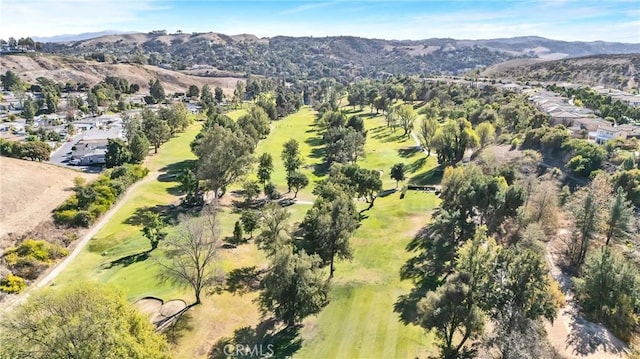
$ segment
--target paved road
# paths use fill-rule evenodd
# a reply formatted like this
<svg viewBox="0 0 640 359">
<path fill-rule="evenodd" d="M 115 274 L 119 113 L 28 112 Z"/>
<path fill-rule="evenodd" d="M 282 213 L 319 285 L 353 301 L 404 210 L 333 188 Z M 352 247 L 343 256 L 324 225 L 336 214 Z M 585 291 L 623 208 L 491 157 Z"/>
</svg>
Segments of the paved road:
<svg viewBox="0 0 640 359">
<path fill-rule="evenodd" d="M 22 303 L 28 298 L 31 291 L 50 285 L 54 280 L 78 255 L 86 245 L 93 237 L 129 199 L 131 195 L 140 185 L 157 179 L 159 175 L 159 171 L 155 171 L 148 174 L 145 178 L 131 186 L 117 204 L 110 209 L 106 214 L 102 216 L 100 220 L 93 225 L 88 232 L 83 235 L 77 242 L 72 252 L 55 266 L 49 269 L 45 276 L 38 279 L 23 293 L 0 305 L 5 308 L 3 311 L 8 312 L 16 306 Z M 0 317 L 2 312 L 0 310 Z"/>
<path fill-rule="evenodd" d="M 63 143 L 63 145 L 59 147 L 51 153 L 49 163 L 60 166 L 67 167 L 85 172 L 92 173 L 98 173 L 102 171 L 102 166 L 77 166 L 69 165 L 68 161 L 70 160 L 69 154 L 72 150 L 71 149 L 84 135 L 80 133 L 71 138 L 71 140 Z"/>
</svg>

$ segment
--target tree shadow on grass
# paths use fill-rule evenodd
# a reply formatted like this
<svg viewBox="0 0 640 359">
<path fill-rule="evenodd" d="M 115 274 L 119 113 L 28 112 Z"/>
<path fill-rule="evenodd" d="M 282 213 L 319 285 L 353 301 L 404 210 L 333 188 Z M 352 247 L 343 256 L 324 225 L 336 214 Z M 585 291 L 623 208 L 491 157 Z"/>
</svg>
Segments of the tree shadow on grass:
<svg viewBox="0 0 640 359">
<path fill-rule="evenodd" d="M 397 300 L 394 304 L 394 312 L 398 313 L 400 317 L 399 320 L 404 324 L 416 323 L 417 319 L 417 305 L 420 300 L 425 297 L 428 292 L 436 289 L 440 285 L 442 280 L 441 276 L 427 269 L 429 266 L 429 257 L 424 255 L 431 243 L 429 226 L 425 226 L 416 234 L 406 247 L 406 251 L 412 253 L 413 257 L 408 260 L 401 268 L 399 277 L 403 280 L 413 280 L 414 286 L 409 293 L 399 296 Z"/>
<path fill-rule="evenodd" d="M 397 131 L 400 133 L 396 134 L 395 133 L 389 134 L 380 133 L 372 137 L 375 139 L 381 140 L 379 141 L 383 143 L 398 142 L 403 142 L 406 137 L 407 136 L 402 133 L 402 131 Z"/>
<path fill-rule="evenodd" d="M 405 167 L 407 172 L 412 173 L 414 173 L 421 169 L 427 161 L 427 157 L 420 157 L 410 164 Z"/>
<path fill-rule="evenodd" d="M 227 338 L 223 338 L 213 345 L 208 355 L 208 359 L 225 359 L 231 357 L 244 357 L 248 358 L 253 357 L 262 357 L 285 358 L 290 357 L 294 354 L 301 348 L 302 340 L 298 337 L 302 325 L 288 326 L 283 328 L 277 327 L 274 319 L 267 319 L 258 324 L 255 328 L 251 327 L 243 327 L 234 331 L 233 337 Z"/>
<path fill-rule="evenodd" d="M 117 266 L 127 267 L 135 263 L 143 261 L 149 258 L 149 255 L 151 251 L 150 249 L 143 252 L 133 254 L 125 256 L 104 264 L 100 267 L 103 269 L 110 269 Z"/>
<path fill-rule="evenodd" d="M 136 209 L 133 215 L 126 219 L 123 223 L 135 226 L 143 226 L 144 218 L 144 214 L 149 211 L 160 214 L 164 221 L 170 224 L 173 223 L 177 223 L 177 219 L 180 214 L 188 212 L 188 209 L 178 206 L 172 204 L 170 205 L 158 205 L 151 207 L 144 206 Z"/>
<path fill-rule="evenodd" d="M 184 194 L 177 178 L 183 170 L 187 168 L 192 170 L 195 168 L 196 160 L 184 160 L 182 161 L 173 163 L 166 166 L 160 169 L 161 174 L 157 178 L 159 182 L 175 182 L 176 185 L 167 189 L 168 193 L 175 196 L 179 196 Z"/>
<path fill-rule="evenodd" d="M 186 311 L 171 325 L 164 331 L 166 337 L 168 342 L 172 345 L 178 345 L 181 338 L 188 334 L 192 331 L 194 327 L 192 314 L 190 312 Z"/>
<path fill-rule="evenodd" d="M 318 177 L 321 177 L 327 174 L 330 168 L 330 166 L 323 162 L 324 163 L 319 163 L 314 165 L 313 170 L 314 175 Z"/>
<path fill-rule="evenodd" d="M 440 183 L 443 175 L 443 171 L 440 167 L 436 167 L 428 170 L 424 172 L 419 173 L 413 176 L 409 179 L 409 183 L 416 185 L 434 185 Z"/>
<path fill-rule="evenodd" d="M 234 269 L 227 274 L 226 283 L 226 290 L 234 294 L 245 294 L 251 291 L 259 290 L 261 276 L 264 272 L 263 270 L 259 270 L 255 265 L 250 267 L 245 267 Z"/>
<path fill-rule="evenodd" d="M 412 157 L 421 151 L 420 147 L 414 146 L 412 147 L 402 148 L 398 150 L 398 153 L 400 157 L 404 158 L 408 158 Z"/>
</svg>

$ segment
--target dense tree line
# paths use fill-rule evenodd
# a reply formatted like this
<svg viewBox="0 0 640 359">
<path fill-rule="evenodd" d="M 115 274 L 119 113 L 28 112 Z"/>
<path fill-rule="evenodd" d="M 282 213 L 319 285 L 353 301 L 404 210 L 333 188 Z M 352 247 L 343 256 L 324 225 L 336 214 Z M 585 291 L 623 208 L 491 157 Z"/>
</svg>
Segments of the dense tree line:
<svg viewBox="0 0 640 359">
<path fill-rule="evenodd" d="M 18 142 L 0 139 L 0 155 L 4 156 L 22 159 L 27 158 L 33 161 L 48 161 L 50 157 L 51 149 L 49 145 L 41 141 L 36 141 Z"/>
<path fill-rule="evenodd" d="M 486 317 L 494 322 L 491 340 L 481 345 L 496 346 L 505 358 L 518 358 L 526 353 L 509 338 L 538 333 L 539 318 L 554 319 L 557 304 L 551 293 L 547 269 L 542 253 L 519 244 L 509 246 L 512 228 L 517 228 L 521 209 L 526 199 L 526 191 L 515 175 L 504 169 L 498 169 L 486 174 L 476 167 L 470 166 L 446 169 L 442 181 L 441 205 L 436 211 L 431 222 L 410 244 L 408 249 L 416 254 L 402 269 L 401 278 L 413 280 L 416 286 L 411 294 L 401 297 L 396 307 L 404 320 L 417 323 L 427 329 L 435 329 L 436 335 L 442 339 L 441 356 L 448 358 L 473 357 L 481 344 L 477 340 L 483 333 Z M 417 305 L 417 316 L 411 315 L 413 305 Z M 535 343 L 542 341 L 540 334 L 536 334 Z M 499 239 L 502 244 L 498 244 L 493 238 Z"/>
</svg>

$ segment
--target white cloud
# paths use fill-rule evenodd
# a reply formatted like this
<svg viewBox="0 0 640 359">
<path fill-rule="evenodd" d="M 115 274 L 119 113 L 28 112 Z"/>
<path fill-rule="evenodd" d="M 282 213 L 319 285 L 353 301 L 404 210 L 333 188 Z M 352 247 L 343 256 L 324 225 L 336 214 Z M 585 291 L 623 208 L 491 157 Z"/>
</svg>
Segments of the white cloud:
<svg viewBox="0 0 640 359">
<path fill-rule="evenodd" d="M 129 26 L 133 22 L 140 20 L 142 15 L 161 8 L 155 5 L 152 0 L 0 0 L 0 38 L 31 36 L 47 36 L 107 30 L 122 30 L 121 25 Z"/>
</svg>

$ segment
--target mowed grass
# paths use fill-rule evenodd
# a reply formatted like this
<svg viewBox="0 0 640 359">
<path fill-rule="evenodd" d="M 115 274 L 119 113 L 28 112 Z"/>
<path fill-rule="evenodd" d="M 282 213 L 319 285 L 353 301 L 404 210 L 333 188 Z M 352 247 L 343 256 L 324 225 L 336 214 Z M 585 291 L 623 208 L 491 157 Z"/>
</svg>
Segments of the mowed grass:
<svg viewBox="0 0 640 359">
<path fill-rule="evenodd" d="M 155 280 L 159 269 L 152 257 L 160 254 L 159 250 L 152 253 L 148 258 L 107 268 L 111 262 L 129 256 L 144 252 L 150 248 L 149 241 L 141 235 L 140 226 L 128 223 L 140 208 L 168 205 L 176 202 L 179 194 L 177 190 L 178 184 L 172 177 L 185 165 L 185 161 L 194 160 L 195 156 L 191 153 L 189 145 L 202 126 L 197 122 L 183 133 L 179 134 L 163 145 L 157 154 L 152 154 L 144 164 L 150 171 L 149 176 L 154 177 L 137 187 L 118 211 L 95 236 L 75 260 L 56 278 L 56 285 L 62 285 L 68 282 L 82 280 L 95 280 L 116 285 L 124 289 L 128 296 L 132 300 L 151 295 L 169 299 L 184 296 L 184 291 Z"/>
<path fill-rule="evenodd" d="M 398 280 L 400 267 L 411 255 L 405 251 L 406 244 L 428 220 L 430 211 L 438 202 L 433 194 L 409 191 L 402 200 L 399 191 L 377 199 L 374 208 L 363 213 L 366 217 L 352 238 L 353 260 L 337 262 L 328 306 L 316 317 L 308 317 L 301 332 L 302 348 L 293 356 L 304 358 L 354 358 L 423 357 L 435 351 L 434 338 L 416 326 L 404 326 L 392 307 L 399 296 L 408 292 L 412 284 Z M 186 132 L 177 136 L 161 147 L 159 153 L 148 160 L 147 167 L 156 172 L 156 178 L 139 186 L 121 209 L 102 229 L 76 259 L 56 280 L 57 285 L 79 280 L 96 280 L 122 287 L 131 301 L 147 296 L 156 296 L 166 300 L 180 298 L 190 302 L 194 298 L 189 290 L 157 281 L 158 268 L 153 257 L 163 255 L 161 248 L 153 252 L 149 258 L 105 269 L 105 265 L 121 258 L 146 251 L 149 247 L 149 241 L 142 236 L 139 227 L 125 222 L 140 208 L 177 203 L 176 181 L 164 172 L 175 173 L 186 161 L 195 159 L 188 146 L 201 127 L 195 125 Z M 230 337 L 237 328 L 257 325 L 261 318 L 254 300 L 259 293 L 231 293 L 225 290 L 219 290 L 205 297 L 203 304 L 190 310 L 189 330 L 184 331 L 172 353 L 178 358 L 205 358 L 214 344 L 224 337 Z M 282 193 L 286 192 L 285 172 L 280 157 L 283 144 L 291 138 L 298 139 L 305 166 L 300 170 L 309 176 L 312 183 L 297 196 L 302 202 L 290 207 L 292 224 L 302 221 L 314 198 L 312 191 L 317 181 L 323 178 L 318 170 L 323 162 L 321 136 L 314 125 L 315 113 L 306 107 L 298 112 L 272 124 L 272 131 L 268 138 L 259 143 L 256 154 L 267 152 L 273 156 L 275 169 L 271 179 Z M 409 167 L 407 178 L 429 172 L 435 165 L 435 159 L 415 150 L 415 141 L 398 130 L 394 133 L 387 129 L 382 115 L 365 118 L 368 134 L 365 157 L 358 164 L 363 167 L 383 171 L 384 189 L 394 189 L 395 183 L 389 176 L 389 169 L 394 163 L 403 162 Z M 219 264 L 225 272 L 253 266 L 264 268 L 269 262 L 251 241 L 232 250 L 224 249 Z M 225 206 L 220 217 L 223 236 L 230 236 L 238 215 Z M 230 116 L 237 119 L 245 110 L 239 110 Z M 358 201 L 359 209 L 367 208 L 366 202 Z"/>
<path fill-rule="evenodd" d="M 431 193 L 408 191 L 402 200 L 399 191 L 377 199 L 372 210 L 363 212 L 365 217 L 351 240 L 353 260 L 337 262 L 328 306 L 316 317 L 308 318 L 301 333 L 303 344 L 295 356 L 302 358 L 395 358 L 424 357 L 435 353 L 434 336 L 425 334 L 424 329 L 411 325 L 405 326 L 393 310 L 394 304 L 399 296 L 408 292 L 412 285 L 408 282 L 400 282 L 399 269 L 411 255 L 404 250 L 409 241 L 428 220 L 430 211 L 437 205 L 438 198 Z M 410 137 L 402 136 L 402 129 L 394 132 L 387 128 L 383 116 L 371 116 L 366 112 L 355 112 L 365 117 L 365 126 L 368 131 L 365 156 L 358 164 L 363 167 L 383 171 L 383 189 L 395 189 L 395 182 L 389 177 L 389 170 L 394 163 L 405 163 L 408 169 L 407 177 L 427 172 L 436 166 L 436 160 L 414 149 L 415 141 Z M 368 205 L 360 200 L 357 207 L 364 210 Z"/>
</svg>

